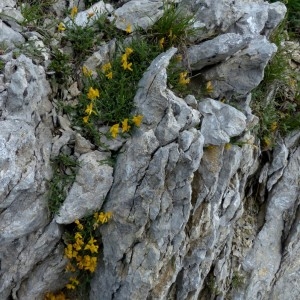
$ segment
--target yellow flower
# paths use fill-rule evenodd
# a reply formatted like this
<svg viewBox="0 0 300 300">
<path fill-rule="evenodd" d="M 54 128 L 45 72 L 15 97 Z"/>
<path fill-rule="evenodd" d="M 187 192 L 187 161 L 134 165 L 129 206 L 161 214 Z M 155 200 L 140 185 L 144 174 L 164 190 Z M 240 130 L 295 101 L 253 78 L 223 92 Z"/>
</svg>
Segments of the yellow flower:
<svg viewBox="0 0 300 300">
<path fill-rule="evenodd" d="M 75 272 L 76 270 L 74 266 L 70 263 L 68 263 L 65 269 L 67 272 Z"/>
<path fill-rule="evenodd" d="M 113 125 L 110 129 L 110 132 L 113 138 L 116 138 L 117 134 L 118 136 L 119 128 L 119 124 L 117 124 Z"/>
<path fill-rule="evenodd" d="M 132 67 L 131 69 L 132 63 L 128 63 L 127 61 L 124 61 L 122 65 L 122 68 L 123 66 L 124 70 L 128 70 L 133 71 Z"/>
<path fill-rule="evenodd" d="M 131 127 L 128 123 L 128 118 L 127 118 L 123 120 L 122 123 L 122 130 L 123 134 L 124 132 L 128 132 L 129 131 Z"/>
<path fill-rule="evenodd" d="M 80 232 L 76 232 L 75 235 L 75 239 L 82 239 L 82 236 Z"/>
<path fill-rule="evenodd" d="M 208 81 L 206 85 L 206 92 L 208 93 L 212 93 L 213 92 L 213 88 L 212 83 L 211 81 Z"/>
<path fill-rule="evenodd" d="M 66 284 L 66 288 L 69 289 L 73 289 L 73 291 L 76 287 L 72 284 Z"/>
<path fill-rule="evenodd" d="M 233 147 L 232 146 L 230 143 L 226 143 L 224 147 L 226 151 L 227 150 L 229 150 Z"/>
<path fill-rule="evenodd" d="M 70 259 L 74 258 L 73 257 L 73 248 L 72 244 L 68 244 L 66 248 L 64 250 L 65 256 Z"/>
<path fill-rule="evenodd" d="M 90 116 L 85 116 L 84 118 L 83 116 L 83 121 L 84 123 L 88 123 L 89 117 Z"/>
<path fill-rule="evenodd" d="M 93 244 L 87 244 L 84 249 L 85 250 L 90 250 L 91 253 L 98 253 L 98 246 Z"/>
<path fill-rule="evenodd" d="M 81 230 L 83 229 L 83 226 L 78 219 L 76 221 L 75 219 L 75 224 L 76 224 L 78 229 Z"/>
<path fill-rule="evenodd" d="M 66 30 L 66 29 L 65 25 L 61 22 L 60 22 L 57 28 L 59 32 L 60 31 L 61 32 Z"/>
<path fill-rule="evenodd" d="M 75 285 L 79 285 L 79 281 L 75 278 L 74 277 L 70 277 L 70 279 L 71 283 Z"/>
<path fill-rule="evenodd" d="M 77 6 L 75 6 L 71 9 L 71 13 L 70 14 L 72 19 L 77 15 L 78 11 L 78 10 Z"/>
<path fill-rule="evenodd" d="M 159 42 L 159 48 L 162 49 L 164 48 L 165 38 L 164 37 L 160 39 Z"/>
<path fill-rule="evenodd" d="M 87 107 L 85 111 L 86 114 L 91 115 L 93 113 L 95 113 L 96 114 L 94 110 L 93 109 L 93 103 L 89 103 L 91 104 L 87 105 Z"/>
<path fill-rule="evenodd" d="M 124 63 L 125 62 L 127 62 L 127 55 L 125 52 L 121 57 L 121 61 Z"/>
<path fill-rule="evenodd" d="M 141 115 L 136 115 L 138 116 L 134 116 L 132 119 L 132 120 L 135 125 L 135 126 L 140 127 L 140 126 L 142 122 L 143 116 Z"/>
<path fill-rule="evenodd" d="M 130 34 L 132 31 L 132 29 L 131 24 L 128 24 L 125 30 L 126 32 L 126 33 Z"/>
<path fill-rule="evenodd" d="M 189 77 L 188 79 L 187 77 L 188 73 L 186 70 L 185 72 L 181 72 L 179 75 L 179 84 L 181 85 L 185 85 L 189 83 L 190 81 Z"/>
<path fill-rule="evenodd" d="M 180 54 L 176 55 L 175 58 L 176 62 L 178 62 L 182 61 L 182 55 Z"/>
<path fill-rule="evenodd" d="M 93 89 L 95 88 L 91 87 L 90 86 L 89 91 L 87 95 L 87 98 L 91 100 L 95 100 L 96 98 L 100 96 L 99 90 L 97 89 Z"/>
<path fill-rule="evenodd" d="M 108 79 L 112 79 L 113 75 L 112 71 L 111 73 L 110 71 L 109 73 L 105 75 Z"/>
<path fill-rule="evenodd" d="M 92 71 L 90 70 L 85 66 L 83 66 L 82 69 L 83 75 L 87 77 L 90 77 L 92 75 Z"/>
<path fill-rule="evenodd" d="M 273 122 L 272 123 L 270 127 L 271 132 L 275 132 L 278 127 L 278 123 L 275 121 Z"/>
<path fill-rule="evenodd" d="M 97 222 L 103 224 L 107 223 L 112 217 L 112 213 L 110 212 L 105 212 L 107 213 L 101 212 L 99 213 L 101 214 L 97 214 L 95 219 L 96 219 Z"/>
<path fill-rule="evenodd" d="M 132 52 L 133 54 L 133 49 L 128 47 L 125 49 L 125 53 L 128 57 Z"/>
<path fill-rule="evenodd" d="M 102 66 L 102 71 L 106 73 L 106 72 L 111 70 L 112 67 L 110 62 L 105 64 Z"/>
</svg>

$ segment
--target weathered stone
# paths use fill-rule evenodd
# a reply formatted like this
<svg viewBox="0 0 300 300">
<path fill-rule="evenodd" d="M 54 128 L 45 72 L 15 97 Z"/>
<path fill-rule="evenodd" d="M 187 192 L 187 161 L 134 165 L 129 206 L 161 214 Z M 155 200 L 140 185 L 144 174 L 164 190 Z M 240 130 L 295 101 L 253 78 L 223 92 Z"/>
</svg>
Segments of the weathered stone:
<svg viewBox="0 0 300 300">
<path fill-rule="evenodd" d="M 56 222 L 60 224 L 68 224 L 74 222 L 74 221 L 92 213 L 95 211 L 100 209 L 111 186 L 113 181 L 112 174 L 113 170 L 111 166 L 107 165 L 106 161 L 110 158 L 107 153 L 97 151 L 93 151 L 80 156 L 78 162 L 80 166 L 73 185 L 72 186 L 68 195 L 55 218 Z"/>
<path fill-rule="evenodd" d="M 159 0 L 131 0 L 113 12 L 113 16 L 110 21 L 114 21 L 116 27 L 125 31 L 128 26 L 131 26 L 131 30 L 134 30 L 140 27 L 145 30 L 156 22 L 163 14 L 163 1 Z"/>
<path fill-rule="evenodd" d="M 88 9 L 84 11 L 78 12 L 74 19 L 74 23 L 79 26 L 85 27 L 89 25 L 92 25 L 99 16 L 105 14 L 112 13 L 113 9 L 112 5 L 102 2 L 104 1 L 99 1 L 93 5 Z M 72 22 L 73 22 L 68 16 L 64 21 L 64 23 L 69 23 L 72 27 Z"/>
<path fill-rule="evenodd" d="M 269 42 L 265 37 L 259 36 L 252 40 L 246 49 L 240 51 L 226 61 L 204 72 L 205 79 L 212 82 L 213 90 L 213 97 L 221 97 L 229 98 L 233 95 L 240 96 L 244 96 L 257 86 L 263 78 L 264 74 L 264 69 L 268 62 L 276 51 L 277 47 Z"/>
<path fill-rule="evenodd" d="M 23 44 L 25 41 L 24 37 L 19 33 L 15 31 L 8 26 L 1 20 L 0 21 L 0 29 L 1 27 L 0 34 L 0 43 L 2 43 L 6 45 L 11 47 L 12 46 L 20 44 Z"/>
<path fill-rule="evenodd" d="M 246 116 L 236 109 L 228 105 L 212 99 L 207 99 L 200 102 L 198 106 L 201 113 L 203 117 L 201 128 L 201 132 L 204 136 L 205 140 L 205 144 L 219 145 L 229 143 L 231 137 L 238 136 L 245 130 L 246 126 Z"/>
<path fill-rule="evenodd" d="M 188 48 L 187 52 L 187 56 L 188 62 L 192 70 L 200 70 L 206 66 L 215 64 L 222 61 L 231 56 L 243 48 L 249 43 L 250 39 L 249 37 L 243 37 L 242 35 L 231 33 L 227 33 L 218 36 L 215 38 L 202 43 L 198 45 L 194 45 Z"/>
</svg>

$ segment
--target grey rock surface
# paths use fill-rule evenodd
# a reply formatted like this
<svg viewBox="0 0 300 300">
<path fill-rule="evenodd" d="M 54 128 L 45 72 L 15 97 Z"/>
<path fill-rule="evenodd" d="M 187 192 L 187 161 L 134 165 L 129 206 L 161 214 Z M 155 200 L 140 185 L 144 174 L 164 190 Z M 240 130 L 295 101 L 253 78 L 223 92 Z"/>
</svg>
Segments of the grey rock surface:
<svg viewBox="0 0 300 300">
<path fill-rule="evenodd" d="M 199 103 L 198 108 L 203 117 L 201 125 L 201 132 L 204 136 L 205 144 L 218 145 L 224 144 L 230 142 L 230 138 L 240 135 L 244 131 L 246 127 L 246 116 L 242 113 L 236 109 L 231 106 L 212 99 L 205 99 Z"/>
<path fill-rule="evenodd" d="M 135 109 L 132 114 L 143 114 L 143 123 L 127 138 L 109 139 L 105 134 L 110 130 L 107 124 L 100 124 L 101 142 L 108 143 L 105 152 L 78 132 L 55 103 L 57 95 L 50 87 L 50 81 L 44 71 L 49 59 L 48 52 L 38 60 L 32 60 L 23 54 L 17 57 L 10 50 L 25 41 L 42 42 L 42 34 L 26 32 L 0 15 L 1 21 L 0 41 L 7 40 L 9 48 L 0 57 L 4 64 L 0 74 L 0 299 L 42 300 L 45 293 L 63 288 L 70 277 L 65 271 L 67 260 L 64 256 L 64 226 L 96 210 L 111 211 L 114 218 L 99 228 L 103 247 L 99 253 L 99 265 L 92 279 L 89 296 L 91 300 L 132 299 L 258 299 L 299 300 L 300 247 L 299 206 L 300 133 L 297 131 L 280 140 L 272 152 L 262 155 L 255 131 L 251 129 L 258 121 L 250 110 L 251 92 L 263 78 L 265 67 L 277 48 L 267 40 L 286 13 L 285 5 L 278 2 L 271 4 L 261 0 L 196 0 L 174 1 L 187 13 L 195 13 L 196 23 L 202 30 L 196 38 L 197 45 L 187 48 L 185 54 L 192 70 L 201 72 L 203 82 L 211 81 L 213 88 L 210 98 L 187 96 L 183 99 L 172 91 L 167 82 L 167 68 L 177 49 L 171 48 L 155 58 L 141 79 L 134 99 Z M 124 30 L 129 25 L 146 29 L 162 15 L 164 1 L 115 1 L 110 5 L 100 1 L 88 10 L 80 12 L 74 20 L 85 27 L 90 12 L 96 7 L 111 12 L 118 28 Z M 57 215 L 52 219 L 47 208 L 49 182 L 53 175 L 50 160 L 63 153 L 76 158 L 79 166 L 75 179 Z M 85 61 L 85 65 L 94 71 L 114 54 L 116 43 L 112 40 L 101 47 Z M 73 99 L 79 96 L 80 85 L 73 80 L 67 84 L 71 91 L 61 91 L 64 99 Z M 2 0 L 0 4 L 0 12 L 12 10 L 18 16 L 20 12 L 14 0 Z M 67 7 L 63 0 L 52 7 L 60 19 L 63 15 L 60 10 Z M 216 100 L 238 98 L 236 107 Z M 106 162 L 118 152 L 114 168 Z M 79 9 L 84 9 L 82 0 Z M 76 2 L 70 1 L 69 8 Z"/>
<path fill-rule="evenodd" d="M 223 61 L 237 52 L 249 44 L 250 38 L 248 37 L 244 37 L 241 35 L 233 33 L 225 33 L 227 34 L 222 34 L 210 40 L 204 42 L 198 45 L 194 45 L 188 48 L 187 53 L 187 59 L 190 66 L 192 70 L 200 70 L 204 67 L 209 65 L 213 65 Z"/>
<path fill-rule="evenodd" d="M 247 48 L 237 53 L 223 63 L 213 67 L 203 73 L 205 80 L 209 81 L 211 80 L 214 91 L 213 92 L 213 97 L 229 98 L 233 95 L 240 96 L 245 96 L 250 92 L 262 81 L 264 74 L 264 70 L 268 62 L 276 51 L 277 47 L 262 36 L 259 36 L 252 39 Z"/>
<path fill-rule="evenodd" d="M 67 197 L 57 214 L 55 219 L 58 224 L 68 224 L 74 222 L 74 221 L 92 213 L 95 211 L 100 209 L 111 186 L 113 179 L 112 175 L 113 171 L 112 167 L 106 164 L 106 161 L 110 158 L 107 153 L 97 151 L 94 151 L 82 154 L 78 160 L 79 165 L 79 169 L 75 179 L 75 181 L 70 190 Z"/>
<path fill-rule="evenodd" d="M 162 16 L 163 12 L 163 1 L 159 0 L 131 0 L 113 12 L 113 17 L 110 19 L 115 22 L 116 27 L 125 31 L 130 24 L 132 31 L 133 31 L 140 27 L 146 29 L 152 25 Z"/>
</svg>

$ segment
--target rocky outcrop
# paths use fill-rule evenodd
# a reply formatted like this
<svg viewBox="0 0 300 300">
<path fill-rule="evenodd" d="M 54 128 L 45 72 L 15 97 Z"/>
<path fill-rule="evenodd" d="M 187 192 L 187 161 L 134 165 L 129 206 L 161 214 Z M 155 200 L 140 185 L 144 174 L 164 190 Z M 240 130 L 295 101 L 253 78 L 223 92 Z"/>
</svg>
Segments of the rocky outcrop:
<svg viewBox="0 0 300 300">
<path fill-rule="evenodd" d="M 179 8 L 195 15 L 197 28 L 202 28 L 193 45 L 187 48 L 185 61 L 193 72 L 199 72 L 205 82 L 210 81 L 213 87 L 210 97 L 195 98 L 192 94 L 181 99 L 167 84 L 167 66 L 178 50 L 172 47 L 155 58 L 141 79 L 134 100 L 136 113 L 143 115 L 143 123 L 129 138 L 110 141 L 105 149 L 101 149 L 80 135 L 60 112 L 54 100 L 57 87 L 51 87 L 44 68 L 48 65 L 45 55 L 41 64 L 25 55 L 16 56 L 12 50 L 29 38 L 22 30 L 5 25 L 0 33 L 0 42 L 8 39 L 8 48 L 0 57 L 5 66 L 0 72 L 0 103 L 1 107 L 0 160 L 0 299 L 42 299 L 45 292 L 58 290 L 66 284 L 68 277 L 64 270 L 67 262 L 63 254 L 64 244 L 62 238 L 64 226 L 96 210 L 113 211 L 112 221 L 100 227 L 103 246 L 99 257 L 101 262 L 91 282 L 89 299 L 298 299 L 300 294 L 297 275 L 299 271 L 299 205 L 300 133 L 294 132 L 282 139 L 268 157 L 263 156 L 253 128 L 257 121 L 250 108 L 251 92 L 263 79 L 265 67 L 278 48 L 269 41 L 269 36 L 283 18 L 286 10 L 283 4 L 249 0 L 203 1 L 182 0 L 176 2 Z M 162 15 L 162 1 L 138 1 L 132 0 L 115 9 L 112 4 L 105 4 L 101 1 L 93 6 L 111 13 L 110 20 L 124 31 L 128 25 L 146 28 Z M 50 159 L 62 153 L 70 155 L 79 163 L 78 172 L 58 213 L 52 218 L 47 210 L 49 183 L 53 175 Z M 100 65 L 115 47 L 115 41 L 109 41 L 86 60 L 86 65 Z M 6 0 L 0 4 L 0 9 L 19 11 L 14 0 Z M 85 25 L 90 10 L 79 13 L 75 20 L 78 25 Z M 114 168 L 104 163 L 112 154 L 119 151 Z M 66 99 L 78 94 L 77 85 L 75 81 L 70 91 Z M 197 79 L 191 83 L 200 90 Z M 54 9 L 64 4 L 58 2 Z"/>
</svg>

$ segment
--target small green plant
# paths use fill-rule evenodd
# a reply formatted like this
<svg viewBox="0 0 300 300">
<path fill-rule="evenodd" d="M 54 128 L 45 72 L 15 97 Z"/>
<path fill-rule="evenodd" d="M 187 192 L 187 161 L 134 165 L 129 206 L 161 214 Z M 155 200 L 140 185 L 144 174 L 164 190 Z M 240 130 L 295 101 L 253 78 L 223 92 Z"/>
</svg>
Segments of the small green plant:
<svg viewBox="0 0 300 300">
<path fill-rule="evenodd" d="M 186 45 L 187 41 L 191 38 L 197 34 L 197 30 L 193 27 L 194 17 L 187 15 L 179 9 L 177 8 L 175 4 L 166 2 L 163 16 L 155 23 L 147 33 L 154 43 L 159 44 L 161 48 L 168 48 L 172 46 L 179 46 Z"/>
<path fill-rule="evenodd" d="M 57 83 L 61 84 L 65 83 L 71 74 L 72 73 L 72 69 L 70 56 L 64 53 L 60 50 L 58 48 L 54 48 L 52 51 L 52 59 L 48 69 L 53 71 L 55 72 L 55 76 Z"/>
<path fill-rule="evenodd" d="M 67 192 L 70 187 L 73 183 L 79 166 L 76 160 L 71 157 L 64 154 L 60 154 L 52 160 L 53 177 L 49 184 L 48 208 L 50 213 L 52 216 L 59 211 L 61 205 L 67 196 Z"/>
<path fill-rule="evenodd" d="M 0 60 L 0 72 L 4 69 L 5 65 L 4 61 Z"/>
<path fill-rule="evenodd" d="M 235 271 L 233 274 L 231 282 L 231 285 L 233 289 L 237 289 L 241 287 L 245 282 L 245 277 L 241 274 L 239 272 Z"/>
<path fill-rule="evenodd" d="M 55 2 L 55 0 L 27 0 L 23 1 L 18 1 L 18 5 L 20 6 L 21 13 L 25 19 L 21 22 L 23 26 L 41 26 L 46 15 L 47 15 L 50 8 Z"/>
</svg>

